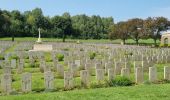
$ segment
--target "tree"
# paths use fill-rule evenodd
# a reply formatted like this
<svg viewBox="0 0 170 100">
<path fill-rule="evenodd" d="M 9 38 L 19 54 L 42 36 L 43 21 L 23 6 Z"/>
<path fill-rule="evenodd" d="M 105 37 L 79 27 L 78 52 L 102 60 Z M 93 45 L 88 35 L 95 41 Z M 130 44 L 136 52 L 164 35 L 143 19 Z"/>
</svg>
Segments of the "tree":
<svg viewBox="0 0 170 100">
<path fill-rule="evenodd" d="M 112 40 L 116 38 L 116 32 L 117 34 L 116 30 L 117 32 L 116 28 L 117 30 L 116 26 L 117 27 L 116 25 L 113 25 L 109 26 L 109 27 L 108 31 L 109 29 L 108 33 L 108 37 L 111 41 Z"/>
<path fill-rule="evenodd" d="M 148 17 L 144 22 L 144 28 L 146 31 L 148 35 L 148 37 L 150 37 L 154 40 L 154 44 L 156 47 L 157 43 L 156 44 L 157 39 L 161 38 L 160 37 L 160 33 L 161 31 L 166 30 L 166 27 L 167 29 L 169 22 L 168 24 L 168 19 L 163 17 L 152 17 L 154 18 Z"/>
<path fill-rule="evenodd" d="M 10 15 L 8 11 L 1 11 L 0 9 L 0 36 L 8 36 L 9 29 L 10 23 L 11 25 L 10 20 Z"/>
<path fill-rule="evenodd" d="M 138 18 L 135 18 L 133 19 L 128 20 L 129 32 L 129 34 L 134 41 L 135 39 L 137 46 L 138 44 L 139 38 L 140 40 L 143 36 L 144 37 L 143 23 L 143 20 Z"/>
<path fill-rule="evenodd" d="M 25 32 L 23 32 L 24 30 L 23 31 L 24 27 L 24 17 L 23 16 L 19 11 L 15 10 L 11 12 L 11 22 L 10 29 L 11 33 L 10 31 L 12 37 L 12 41 L 14 41 L 14 39 L 15 35 L 20 36 L 22 35 L 20 34 Z"/>
<path fill-rule="evenodd" d="M 65 42 L 66 35 L 70 35 L 72 30 L 72 24 L 70 14 L 67 12 L 62 15 L 63 24 L 61 29 L 65 30 L 64 31 L 63 36 L 63 42 Z"/>
<path fill-rule="evenodd" d="M 129 31 L 127 22 L 121 22 L 117 23 L 116 27 L 117 25 L 116 30 L 117 38 L 118 38 L 122 39 L 124 44 L 125 44 L 126 39 L 128 39 L 128 35 Z"/>
<path fill-rule="evenodd" d="M 54 29 L 59 30 L 60 30 L 61 35 L 62 33 L 63 42 L 65 42 L 66 35 L 69 35 L 71 32 L 72 25 L 71 24 L 71 20 L 69 16 L 62 15 L 64 16 L 60 17 L 62 16 L 56 16 L 52 18 L 52 22 Z"/>
<path fill-rule="evenodd" d="M 103 32 L 104 36 L 102 38 L 108 39 L 109 37 L 107 36 L 109 36 L 108 32 L 109 34 L 109 27 L 113 25 L 114 25 L 114 19 L 111 17 L 106 17 L 108 18 L 103 17 L 102 20 L 103 25 L 104 29 L 104 34 Z"/>
</svg>

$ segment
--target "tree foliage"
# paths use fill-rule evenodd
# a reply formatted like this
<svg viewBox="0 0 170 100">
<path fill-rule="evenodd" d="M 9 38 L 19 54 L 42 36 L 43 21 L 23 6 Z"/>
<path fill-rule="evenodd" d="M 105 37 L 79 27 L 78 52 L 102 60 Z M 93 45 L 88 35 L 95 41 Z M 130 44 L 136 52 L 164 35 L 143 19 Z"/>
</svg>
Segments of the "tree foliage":
<svg viewBox="0 0 170 100">
<path fill-rule="evenodd" d="M 161 30 L 162 31 L 166 30 L 170 23 L 168 19 L 164 17 L 149 17 L 146 19 L 135 18 L 124 21 L 119 22 L 116 24 L 114 24 L 114 19 L 111 17 L 102 17 L 98 15 L 96 15 L 88 16 L 84 14 L 72 16 L 67 12 L 63 13 L 63 15 L 59 16 L 60 15 L 56 15 L 52 17 L 46 16 L 44 16 L 43 12 L 40 8 L 36 8 L 31 11 L 26 11 L 23 13 L 19 12 L 21 11 L 14 10 L 12 11 L 0 10 L 0 37 L 12 37 L 13 42 L 14 41 L 14 37 L 37 37 L 38 35 L 38 28 L 41 28 L 41 36 L 43 37 L 58 38 L 62 38 L 64 43 L 66 38 L 90 39 L 122 39 L 123 42 L 126 43 L 126 40 L 130 38 L 136 41 L 136 45 L 140 39 L 147 38 L 151 38 L 156 42 L 160 37 Z"/>
</svg>

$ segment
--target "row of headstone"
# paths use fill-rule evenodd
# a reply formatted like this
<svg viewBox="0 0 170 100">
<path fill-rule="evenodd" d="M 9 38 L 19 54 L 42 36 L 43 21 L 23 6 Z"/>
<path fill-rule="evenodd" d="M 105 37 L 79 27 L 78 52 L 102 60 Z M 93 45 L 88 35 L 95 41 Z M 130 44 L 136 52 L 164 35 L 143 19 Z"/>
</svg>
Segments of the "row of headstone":
<svg viewBox="0 0 170 100">
<path fill-rule="evenodd" d="M 1 84 L 2 92 L 6 94 L 10 94 L 12 91 L 12 79 L 11 72 L 9 70 L 11 69 L 6 70 L 4 70 L 8 72 L 4 72 L 1 77 Z M 22 76 L 22 92 L 27 93 L 32 91 L 32 77 L 31 73 L 23 73 Z M 45 72 L 44 73 L 44 77 L 45 89 L 48 90 L 53 90 L 54 88 L 54 76 L 53 72 L 49 71 Z M 74 77 L 72 72 L 70 71 L 65 71 L 64 74 L 64 87 L 66 90 L 75 88 L 74 87 Z M 88 87 L 90 83 L 90 74 L 88 70 L 82 70 L 80 73 L 81 85 L 84 87 Z M 137 67 L 135 73 L 135 81 L 138 85 L 139 84 L 144 82 L 144 77 L 143 68 L 141 67 Z M 152 82 L 156 82 L 157 80 L 157 71 L 156 67 L 149 67 L 149 81 Z M 98 82 L 103 81 L 105 80 L 104 69 L 96 69 L 96 79 Z M 169 80 L 170 80 L 170 67 L 165 66 L 164 69 L 164 79 Z M 122 68 L 121 71 L 121 76 L 124 77 L 130 78 L 130 73 L 128 68 Z M 109 68 L 108 71 L 108 80 L 112 81 L 115 77 L 115 75 L 114 70 Z"/>
</svg>

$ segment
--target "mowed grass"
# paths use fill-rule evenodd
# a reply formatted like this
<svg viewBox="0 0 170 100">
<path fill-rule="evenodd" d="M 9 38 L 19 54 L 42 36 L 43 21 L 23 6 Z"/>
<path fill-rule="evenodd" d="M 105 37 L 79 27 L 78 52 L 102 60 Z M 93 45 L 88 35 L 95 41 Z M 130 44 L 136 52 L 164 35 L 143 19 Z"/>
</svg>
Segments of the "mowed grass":
<svg viewBox="0 0 170 100">
<path fill-rule="evenodd" d="M 169 100 L 170 96 L 170 84 L 163 84 L 159 85 L 141 85 L 129 87 L 117 87 L 107 88 L 89 89 L 75 90 L 71 91 L 57 92 L 49 92 L 29 94 L 21 95 L 2 96 L 1 95 L 0 100 Z"/>
<path fill-rule="evenodd" d="M 78 76 L 74 78 L 75 87 L 74 90 L 69 91 L 65 91 L 63 90 L 64 86 L 64 82 L 63 78 L 60 77 L 57 72 L 54 71 L 54 67 L 53 66 L 52 70 L 54 73 L 55 80 L 54 81 L 54 88 L 55 86 L 54 92 L 45 92 L 44 79 L 44 74 L 39 71 L 41 70 L 37 67 L 30 67 L 28 63 L 29 63 L 28 59 L 25 59 L 26 63 L 25 62 L 24 72 L 28 72 L 32 73 L 32 92 L 28 94 L 25 94 L 21 93 L 21 74 L 17 74 L 15 69 L 12 70 L 12 77 L 13 81 L 12 83 L 12 87 L 17 93 L 15 95 L 5 96 L 0 96 L 0 100 L 52 100 L 97 100 L 95 99 L 102 100 L 169 100 L 170 96 L 170 84 L 152 84 L 148 85 L 144 84 L 139 85 L 135 85 L 128 87 L 119 87 L 99 88 L 91 88 L 85 89 L 81 87 L 81 83 L 80 78 L 78 72 Z M 119 40 L 112 40 L 114 41 L 106 40 L 80 40 L 80 42 L 89 43 L 119 43 L 122 41 L 118 39 Z M 170 64 L 156 64 L 157 69 L 158 73 L 158 80 L 162 80 L 163 78 L 163 70 L 164 66 L 170 66 Z M 38 39 L 36 38 L 16 38 L 16 41 L 35 41 Z M 91 83 L 96 83 L 95 70 L 93 70 L 93 74 L 90 78 Z M 51 55 L 47 53 L 45 56 L 46 60 L 49 64 L 52 63 Z M 63 40 L 61 39 L 55 39 L 43 38 L 44 41 L 49 41 L 60 42 Z M 134 82 L 135 80 L 135 76 L 133 70 L 133 66 L 131 66 L 132 74 L 131 72 L 130 79 Z M 140 40 L 140 43 L 153 43 L 153 39 L 149 39 L 147 40 Z M 16 48 L 16 44 L 6 51 L 6 53 L 14 51 L 14 48 Z M 147 84 L 148 78 L 148 72 L 145 72 L 144 77 L 144 78 Z M 130 43 L 134 43 L 136 42 L 130 39 L 126 42 Z M 1 38 L 0 40 L 11 40 L 11 38 Z M 78 41 L 76 40 L 69 39 L 65 41 L 70 41 L 74 42 Z M 65 70 L 67 70 L 67 66 L 64 66 Z M 2 74 L 2 69 L 0 69 L 0 74 Z M 107 79 L 107 75 L 105 75 L 105 79 Z M 59 63 L 63 64 L 63 61 Z M 121 75 L 117 75 L 118 78 Z M 1 92 L 1 87 L 0 90 Z"/>
<path fill-rule="evenodd" d="M 106 39 L 102 39 L 98 40 L 92 39 L 85 40 L 81 39 L 66 39 L 66 42 L 75 42 L 79 41 L 85 43 L 108 43 L 119 44 L 123 41 L 120 39 L 112 40 Z M 37 41 L 37 38 L 29 37 L 24 37 L 18 38 L 19 37 L 15 38 L 15 41 Z M 46 42 L 44 41 L 53 42 L 62 42 L 62 39 L 54 38 L 42 38 L 42 41 Z M 154 43 L 153 39 L 141 39 L 140 38 L 139 43 L 144 44 L 153 44 Z M 136 43 L 133 39 L 129 39 L 125 41 L 127 42 L 125 43 L 131 44 L 135 44 Z M 7 38 L 0 38 L 0 40 L 7 41 L 11 41 L 11 38 L 9 37 Z M 160 42 L 158 39 L 157 43 L 159 44 Z"/>
<path fill-rule="evenodd" d="M 42 94 L 45 90 L 44 79 L 44 74 L 40 72 L 40 69 L 36 67 L 36 68 L 25 67 L 24 70 L 24 72 L 28 72 L 32 73 L 32 92 L 30 93 L 36 93 L 41 92 Z M 22 74 L 17 74 L 17 70 L 15 69 L 13 69 L 12 72 L 12 78 L 13 82 L 12 83 L 12 87 L 16 93 L 14 94 L 20 94 L 21 90 L 21 78 Z M 54 90 L 55 92 L 64 91 L 64 80 L 57 72 L 53 72 L 54 74 Z M 162 85 L 162 81 L 165 84 L 162 80 L 163 80 L 163 73 L 164 66 L 170 66 L 170 64 L 158 64 L 156 65 L 157 69 L 157 75 L 159 82 L 155 83 L 161 85 Z M 74 78 L 74 86 L 75 86 L 74 90 L 80 89 L 80 90 L 84 88 L 81 85 L 80 74 L 78 71 L 78 75 L 75 77 Z M 95 74 L 95 70 L 92 71 L 92 76 L 90 76 L 90 86 L 88 88 L 89 90 L 93 88 L 94 89 L 98 87 L 93 85 L 98 83 L 97 82 Z M 131 79 L 134 83 L 135 81 L 135 77 L 133 69 L 133 67 L 131 67 L 131 71 L 132 71 L 130 75 L 130 81 Z M 144 80 L 145 80 L 144 84 L 150 84 L 152 83 L 148 83 L 148 77 L 149 79 L 148 72 L 145 72 L 144 75 Z M 0 70 L 0 74 L 4 73 L 3 72 L 1 68 Z M 108 88 L 107 84 L 107 83 L 108 82 L 104 81 L 104 83 Z M 107 80 L 107 75 L 105 75 L 105 80 L 106 80 Z M 101 87 L 106 87 L 102 85 L 101 85 L 98 86 Z M 120 77 L 120 75 L 115 76 L 118 77 Z M 132 87 L 137 87 L 133 85 Z M 53 67 L 52 70 L 54 71 Z M 1 87 L 0 90 L 1 92 Z"/>
</svg>

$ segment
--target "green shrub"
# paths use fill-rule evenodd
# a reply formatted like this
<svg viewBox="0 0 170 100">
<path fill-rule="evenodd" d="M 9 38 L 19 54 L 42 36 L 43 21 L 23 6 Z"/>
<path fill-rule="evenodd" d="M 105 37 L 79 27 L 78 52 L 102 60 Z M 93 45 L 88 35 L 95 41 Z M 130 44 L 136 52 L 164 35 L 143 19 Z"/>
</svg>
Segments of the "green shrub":
<svg viewBox="0 0 170 100">
<path fill-rule="evenodd" d="M 84 51 L 83 47 L 82 49 L 81 47 L 80 51 Z"/>
<path fill-rule="evenodd" d="M 125 77 L 118 77 L 113 80 L 107 83 L 109 83 L 109 86 L 130 86 L 134 84 L 129 78 Z"/>
<path fill-rule="evenodd" d="M 150 83 L 159 84 L 167 84 L 168 83 L 169 85 L 170 81 L 170 80 L 165 79 L 162 79 L 158 80 L 154 82 L 150 82 Z"/>
<path fill-rule="evenodd" d="M 108 84 L 106 84 L 106 81 L 101 81 L 99 82 L 93 82 L 90 84 L 90 88 L 101 88 L 108 87 Z"/>
<path fill-rule="evenodd" d="M 10 58 L 10 59 L 14 59 L 18 60 L 20 58 L 16 55 L 12 55 Z"/>
<path fill-rule="evenodd" d="M 143 83 L 143 84 L 148 85 L 152 84 L 149 80 L 145 80 Z"/>
<path fill-rule="evenodd" d="M 3 55 L 0 55 L 0 60 L 5 60 L 5 59 Z"/>
<path fill-rule="evenodd" d="M 64 55 L 62 54 L 57 54 L 58 61 L 63 61 L 64 59 Z"/>
<path fill-rule="evenodd" d="M 158 46 L 163 47 L 164 47 L 164 44 L 161 44 Z"/>
<path fill-rule="evenodd" d="M 94 59 L 96 57 L 96 53 L 94 52 L 90 52 L 89 57 L 90 55 L 90 59 Z"/>
<path fill-rule="evenodd" d="M 29 67 L 32 68 L 37 68 L 41 65 L 40 64 L 36 62 L 37 63 L 32 64 L 28 64 Z"/>
<path fill-rule="evenodd" d="M 62 50 L 66 51 L 69 51 L 69 48 L 65 48 Z"/>
</svg>

